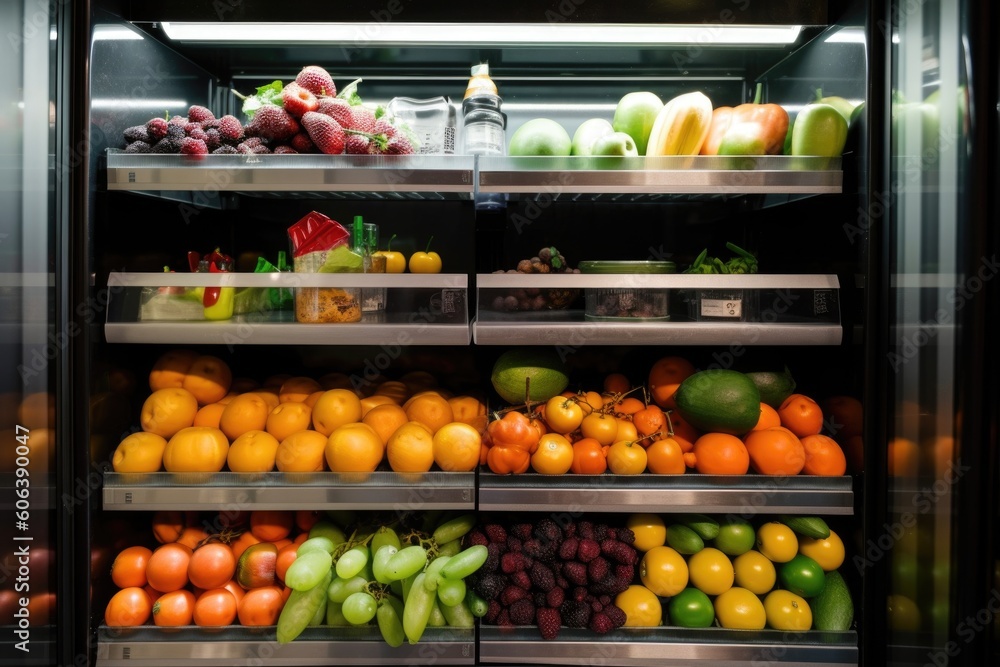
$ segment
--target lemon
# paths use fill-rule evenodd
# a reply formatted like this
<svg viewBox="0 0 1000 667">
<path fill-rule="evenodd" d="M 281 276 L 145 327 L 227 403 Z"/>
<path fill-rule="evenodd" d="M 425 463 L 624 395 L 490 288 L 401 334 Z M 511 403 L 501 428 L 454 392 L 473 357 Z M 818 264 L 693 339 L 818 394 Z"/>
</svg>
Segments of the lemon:
<svg viewBox="0 0 1000 667">
<path fill-rule="evenodd" d="M 666 539 L 666 528 L 663 520 L 660 516 L 650 513 L 636 513 L 629 516 L 625 525 L 634 533 L 635 538 L 632 546 L 639 551 L 645 552 L 655 547 L 664 546 Z"/>
</svg>

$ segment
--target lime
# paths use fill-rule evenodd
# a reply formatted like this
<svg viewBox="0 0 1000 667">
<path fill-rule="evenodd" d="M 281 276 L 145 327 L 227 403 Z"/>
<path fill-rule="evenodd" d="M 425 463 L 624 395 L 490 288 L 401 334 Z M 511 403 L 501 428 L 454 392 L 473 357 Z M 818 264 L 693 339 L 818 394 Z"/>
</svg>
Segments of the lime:
<svg viewBox="0 0 1000 667">
<path fill-rule="evenodd" d="M 714 546 L 724 553 L 730 556 L 738 556 L 752 549 L 756 540 L 755 532 L 751 524 L 741 519 L 732 519 L 719 525 L 719 532 L 714 541 Z"/>
<path fill-rule="evenodd" d="M 778 572 L 780 582 L 785 589 L 804 597 L 812 597 L 820 594 L 825 584 L 825 573 L 816 561 L 806 556 L 798 554 L 789 561 L 781 565 Z"/>
<path fill-rule="evenodd" d="M 714 607 L 709 597 L 701 591 L 695 588 L 686 588 L 671 599 L 668 605 L 669 619 L 672 625 L 687 628 L 700 628 L 709 627 L 713 624 L 715 617 Z"/>
</svg>

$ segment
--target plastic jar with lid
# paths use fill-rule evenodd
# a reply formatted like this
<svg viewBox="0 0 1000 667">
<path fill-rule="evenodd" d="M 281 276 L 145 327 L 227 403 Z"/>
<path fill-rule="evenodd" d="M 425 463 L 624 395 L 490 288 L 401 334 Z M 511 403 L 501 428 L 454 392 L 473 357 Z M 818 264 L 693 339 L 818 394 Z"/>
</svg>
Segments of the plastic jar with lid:
<svg viewBox="0 0 1000 667">
<path fill-rule="evenodd" d="M 635 287 L 630 285 L 641 283 L 641 277 L 622 281 L 630 286 L 589 287 L 585 289 L 585 319 L 598 321 L 639 320 L 669 320 L 669 290 L 662 288 Z M 676 264 L 668 261 L 583 261 L 578 264 L 581 274 L 628 274 L 640 276 L 646 274 L 669 274 L 676 273 Z"/>
</svg>

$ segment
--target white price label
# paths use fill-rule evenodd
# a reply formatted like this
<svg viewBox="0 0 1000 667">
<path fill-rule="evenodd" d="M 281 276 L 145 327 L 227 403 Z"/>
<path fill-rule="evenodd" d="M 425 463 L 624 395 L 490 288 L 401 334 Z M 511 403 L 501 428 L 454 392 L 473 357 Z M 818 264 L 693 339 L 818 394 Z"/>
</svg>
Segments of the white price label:
<svg viewBox="0 0 1000 667">
<path fill-rule="evenodd" d="M 701 299 L 701 316 L 706 317 L 729 318 L 740 318 L 742 314 L 742 299 Z"/>
</svg>

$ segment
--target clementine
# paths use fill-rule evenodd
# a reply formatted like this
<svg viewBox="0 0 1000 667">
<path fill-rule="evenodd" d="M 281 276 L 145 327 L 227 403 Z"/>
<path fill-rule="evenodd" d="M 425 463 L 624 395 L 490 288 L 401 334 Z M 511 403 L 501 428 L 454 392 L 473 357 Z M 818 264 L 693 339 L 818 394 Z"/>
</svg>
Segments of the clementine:
<svg viewBox="0 0 1000 667">
<path fill-rule="evenodd" d="M 279 443 L 275 436 L 265 431 L 257 430 L 252 430 L 244 433 L 234 440 L 229 449 L 227 459 L 229 469 L 233 472 L 269 472 L 274 469 Z"/>
<path fill-rule="evenodd" d="M 779 426 L 758 430 L 754 430 L 747 434 L 744 441 L 750 457 L 751 464 L 756 472 L 766 475 L 795 475 L 802 471 L 806 461 L 806 454 L 802 443 L 796 435 L 788 429 Z"/>
<path fill-rule="evenodd" d="M 311 423 L 311 408 L 303 402 L 284 402 L 271 410 L 266 419 L 265 430 L 273 435 L 279 442 L 296 431 L 308 429 Z"/>
<path fill-rule="evenodd" d="M 275 463 L 278 471 L 285 472 L 315 472 L 324 470 L 324 451 L 327 444 L 327 436 L 314 430 L 303 430 L 290 435 L 280 442 L 276 452 Z"/>
<path fill-rule="evenodd" d="M 828 436 L 820 434 L 807 436 L 801 439 L 805 454 L 805 463 L 801 472 L 808 475 L 833 476 L 842 476 L 846 473 L 847 465 L 845 453 L 837 442 Z"/>
<path fill-rule="evenodd" d="M 739 438 L 728 434 L 718 433 L 707 433 L 698 438 L 691 453 L 694 458 L 696 471 L 705 474 L 732 475 L 746 474 L 749 468 L 750 459 L 746 446 Z"/>
<path fill-rule="evenodd" d="M 466 472 L 474 470 L 479 461 L 481 443 L 482 439 L 479 431 L 472 425 L 456 421 L 445 425 L 433 435 L 433 458 L 438 467 L 445 471 Z"/>
<path fill-rule="evenodd" d="M 361 406 L 359 397 L 351 391 L 346 389 L 332 389 L 325 392 L 317 401 L 312 411 L 313 430 L 328 436 L 341 426 L 361 421 Z"/>
<path fill-rule="evenodd" d="M 330 434 L 325 447 L 325 457 L 330 469 L 335 472 L 373 472 L 382 460 L 384 447 L 377 433 L 365 423 L 347 423 L 337 428 Z M 428 433 L 428 444 L 431 437 Z"/>
<path fill-rule="evenodd" d="M 182 386 L 193 394 L 201 405 L 217 402 L 227 394 L 232 384 L 232 373 L 225 361 L 214 356 L 208 355 L 203 355 L 196 358 L 186 373 Z"/>
</svg>

